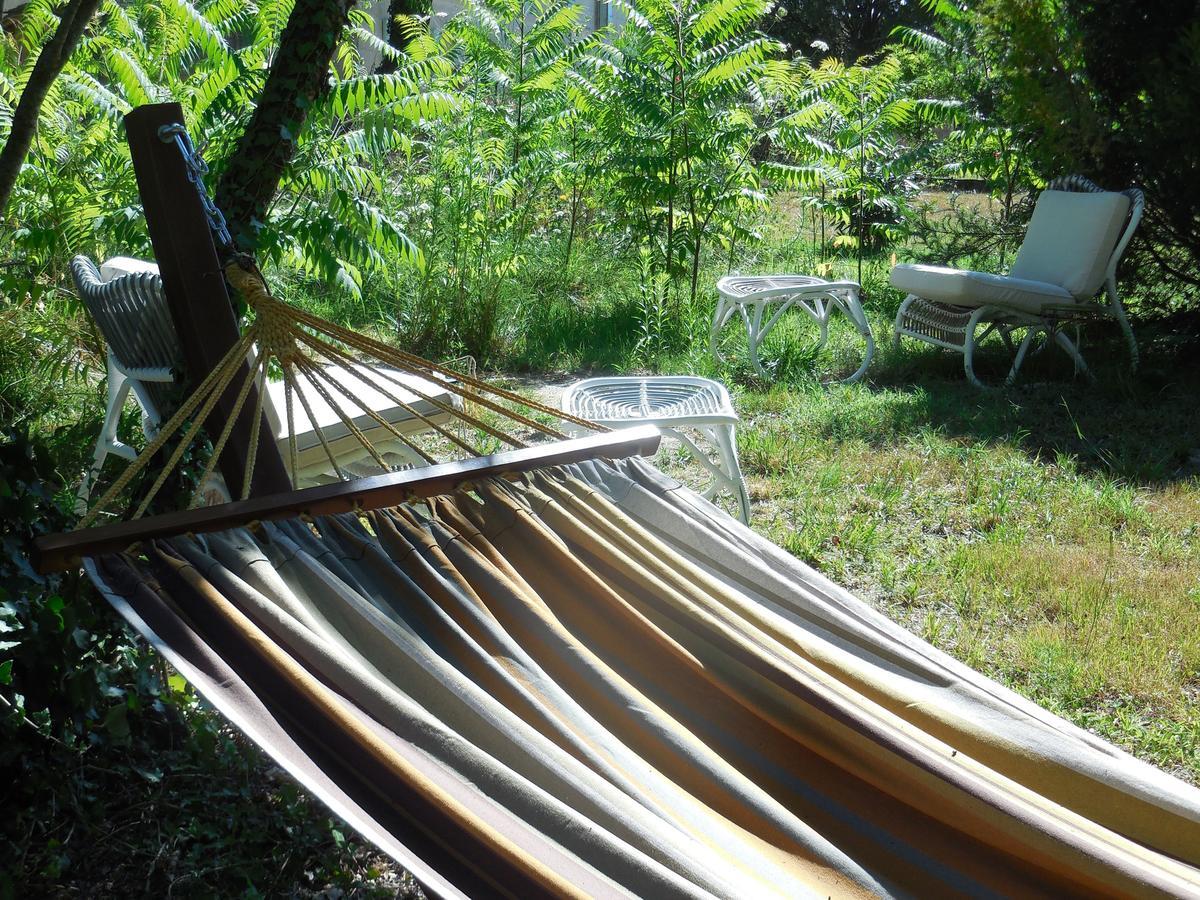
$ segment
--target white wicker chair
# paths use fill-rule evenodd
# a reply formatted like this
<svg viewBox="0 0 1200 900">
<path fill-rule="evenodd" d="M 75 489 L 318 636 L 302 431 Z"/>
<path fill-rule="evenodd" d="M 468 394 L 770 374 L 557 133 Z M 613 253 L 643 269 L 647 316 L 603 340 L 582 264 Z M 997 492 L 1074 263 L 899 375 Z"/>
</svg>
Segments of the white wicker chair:
<svg viewBox="0 0 1200 900">
<path fill-rule="evenodd" d="M 1083 176 L 1068 176 L 1051 182 L 1039 200 L 1021 248 L 1008 277 L 932 266 L 902 265 L 893 268 L 890 283 L 908 293 L 897 314 L 894 331 L 897 346 L 904 336 L 963 353 L 966 376 L 973 385 L 985 387 L 973 370 L 976 345 L 995 331 L 1015 356 L 1005 384 L 1012 384 L 1038 334 L 1058 344 L 1073 359 L 1078 371 L 1089 373 L 1078 347 L 1062 329 L 1064 325 L 1095 317 L 1115 318 L 1124 333 L 1135 370 L 1138 363 L 1137 344 L 1116 287 L 1116 268 L 1142 216 L 1145 198 L 1138 188 L 1108 193 Z M 1019 329 L 1026 331 L 1019 345 L 1013 346 L 1012 334 Z M 1101 197 L 1071 199 L 1073 193 Z M 1097 297 L 1102 287 L 1107 295 L 1103 302 Z"/>
<path fill-rule="evenodd" d="M 87 257 L 77 256 L 72 262 L 72 272 L 78 292 L 107 342 L 108 399 L 104 423 L 96 443 L 93 461 L 77 492 L 77 508 L 85 509 L 92 485 L 109 453 L 133 460 L 137 451 L 119 439 L 117 429 L 124 405 L 131 389 L 142 411 L 142 428 L 148 438 L 153 436 L 164 418 L 172 412 L 173 386 L 183 373 L 181 348 L 155 264 L 121 257 L 110 260 L 98 269 Z M 297 471 L 290 473 L 296 487 L 334 480 L 325 446 L 329 447 L 339 467 L 359 475 L 378 469 L 363 447 L 324 398 L 300 384 L 298 390 L 303 391 L 316 421 L 311 423 L 301 404 L 294 410 L 297 450 Z M 426 429 L 428 424 L 385 396 L 346 367 L 329 367 L 337 370 L 331 374 L 402 434 Z M 461 399 L 441 385 L 406 373 L 388 372 L 389 393 L 440 426 L 453 421 L 450 413 L 394 384 L 405 383 L 446 405 L 460 405 Z M 361 410 L 347 410 L 347 415 L 394 467 L 420 461 L 382 425 Z M 285 384 L 271 381 L 264 398 L 264 410 L 286 462 L 290 456 L 286 420 L 278 413 L 285 403 Z"/>
</svg>

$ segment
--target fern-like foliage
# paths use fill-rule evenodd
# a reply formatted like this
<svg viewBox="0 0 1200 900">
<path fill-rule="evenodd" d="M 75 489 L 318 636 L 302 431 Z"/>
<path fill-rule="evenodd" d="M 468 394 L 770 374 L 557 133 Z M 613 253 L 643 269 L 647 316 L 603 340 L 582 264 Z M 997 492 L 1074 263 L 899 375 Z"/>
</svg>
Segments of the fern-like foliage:
<svg viewBox="0 0 1200 900">
<path fill-rule="evenodd" d="M 398 157 L 397 202 L 415 241 L 423 250 L 426 267 L 420 278 L 406 285 L 417 296 L 397 312 L 401 325 L 414 344 L 428 353 L 466 352 L 486 360 L 500 337 L 504 290 L 525 263 L 525 248 L 532 234 L 548 238 L 567 218 L 556 210 L 558 192 L 573 182 L 576 213 L 582 208 L 585 179 L 578 171 L 568 175 L 573 160 L 578 165 L 585 151 L 576 117 L 574 151 L 568 150 L 573 103 L 590 82 L 586 60 L 597 44 L 582 34 L 579 6 L 564 0 L 467 0 L 460 14 L 448 22 L 437 37 L 413 31 L 406 49 L 411 61 L 395 73 L 418 81 L 436 78 L 442 94 L 429 93 L 424 105 L 400 103 L 396 112 L 407 115 L 416 132 Z"/>
<path fill-rule="evenodd" d="M 210 188 L 252 114 L 292 0 L 126 0 L 106 0 L 44 104 L 37 138 L 9 207 L 12 227 L 2 229 L 32 269 L 55 272 L 60 280 L 71 255 L 151 254 L 120 120 L 133 106 L 170 99 L 182 103 L 190 129 L 210 164 Z M 285 263 L 357 295 L 365 273 L 420 265 L 422 256 L 388 209 L 387 168 L 392 154 L 409 142 L 419 123 L 455 114 L 459 99 L 441 84 L 453 73 L 449 60 L 425 43 L 423 52 L 404 57 L 391 75 L 363 72 L 359 47 L 380 39 L 363 31 L 369 20 L 356 19 L 340 49 L 328 96 L 311 110 L 299 149 L 271 209 L 265 262 Z M 58 23 L 51 0 L 33 0 L 12 33 L 0 38 L 0 139 L 4 134 L 35 53 Z"/>
<path fill-rule="evenodd" d="M 618 0 L 626 18 L 625 27 L 615 36 L 613 68 L 605 79 L 600 125 L 614 174 L 612 184 L 628 236 L 651 248 L 657 267 L 673 278 L 683 277 L 694 300 L 702 254 L 711 244 L 726 247 L 747 236 L 742 226 L 748 209 L 764 202 L 753 152 L 773 132 L 780 109 L 796 91 L 796 68 L 780 58 L 780 46 L 756 30 L 770 4 L 764 0 L 641 0 L 635 5 Z"/>
<path fill-rule="evenodd" d="M 909 205 L 924 183 L 931 144 L 920 139 L 921 132 L 931 125 L 951 126 L 957 111 L 957 103 L 916 96 L 910 68 L 901 52 L 888 52 L 875 60 L 862 60 L 850 67 L 831 57 L 805 71 L 799 106 L 779 123 L 776 140 L 783 159 L 767 164 L 764 173 L 789 188 L 803 190 L 806 203 L 821 222 L 820 232 L 827 247 L 851 248 L 860 259 L 864 248 L 895 240 L 903 234 L 910 216 Z"/>
<path fill-rule="evenodd" d="M 917 132 L 933 120 L 953 137 L 973 127 L 959 107 L 921 98 L 911 80 L 913 54 L 952 54 L 946 40 L 913 33 L 902 36 L 912 46 L 854 66 L 790 58 L 758 29 L 771 0 L 615 0 L 624 24 L 590 36 L 582 25 L 583 6 L 572 0 L 463 0 L 462 10 L 434 33 L 419 17 L 403 19 L 404 51 L 389 45 L 363 10 L 354 11 L 331 66 L 328 91 L 313 104 L 263 228 L 262 259 L 354 299 L 375 325 L 390 317 L 406 344 L 427 355 L 469 353 L 484 361 L 519 330 L 519 304 L 539 301 L 513 296 L 531 258 L 560 260 L 545 277 L 548 289 L 569 290 L 574 255 L 581 242 L 598 241 L 642 270 L 656 335 L 672 317 L 682 321 L 679 298 L 697 298 L 702 259 L 716 252 L 728 258 L 758 237 L 754 228 L 771 190 L 795 190 L 831 226 L 830 238 L 860 246 L 896 236 L 928 155 Z M 75 253 L 150 255 L 121 119 L 134 105 L 168 99 L 180 102 L 215 185 L 254 109 L 294 0 L 105 0 L 79 48 L 46 99 L 35 144 L 0 229 L 0 245 L 48 282 L 65 283 L 67 262 Z M 4 134 L 37 50 L 57 26 L 54 0 L 31 0 L 15 29 L 0 36 L 0 139 Z M 366 58 L 387 60 L 387 72 L 368 70 Z"/>
</svg>

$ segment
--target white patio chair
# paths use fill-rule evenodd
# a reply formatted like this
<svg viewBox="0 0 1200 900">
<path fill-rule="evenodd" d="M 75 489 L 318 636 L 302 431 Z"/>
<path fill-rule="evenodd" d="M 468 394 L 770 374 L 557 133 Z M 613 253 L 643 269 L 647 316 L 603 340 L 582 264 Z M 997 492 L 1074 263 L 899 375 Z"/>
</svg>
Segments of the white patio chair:
<svg viewBox="0 0 1200 900">
<path fill-rule="evenodd" d="M 137 451 L 118 437 L 117 429 L 125 402 L 131 390 L 142 412 L 142 428 L 147 438 L 153 437 L 162 421 L 172 412 L 172 386 L 183 374 L 182 352 L 155 264 L 118 256 L 98 268 L 87 258 L 79 255 L 72 262 L 72 272 L 78 292 L 107 342 L 107 403 L 104 423 L 96 443 L 93 461 L 77 492 L 77 507 L 85 510 L 91 487 L 109 453 L 134 460 Z M 296 487 L 336 480 L 318 433 L 319 428 L 339 468 L 361 475 L 378 468 L 332 406 L 316 391 L 302 382 L 296 388 L 304 394 L 316 422 L 310 421 L 302 402 L 293 403 L 297 450 L 297 470 L 289 473 Z M 427 423 L 392 399 L 400 400 L 431 421 L 443 425 L 453 420 L 450 413 L 399 385 L 406 385 L 446 405 L 461 406 L 461 398 L 435 382 L 392 370 L 385 371 L 387 396 L 349 367 L 325 367 L 328 373 L 403 435 L 429 428 Z M 346 414 L 394 468 L 419 461 L 411 451 L 374 418 L 360 410 L 346 410 Z M 286 463 L 291 466 L 286 418 L 279 413 L 286 405 L 284 382 L 269 381 L 263 408 Z"/>
<path fill-rule="evenodd" d="M 1015 357 L 1005 383 L 1013 383 L 1037 335 L 1056 342 L 1072 358 L 1078 371 L 1090 374 L 1078 347 L 1063 330 L 1063 326 L 1091 317 L 1111 317 L 1119 323 L 1128 344 L 1134 369 L 1138 362 L 1137 344 L 1116 288 L 1116 268 L 1142 216 L 1145 198 L 1137 187 L 1119 192 L 1106 192 L 1082 176 L 1070 176 L 1053 181 L 1038 199 L 1024 240 L 1008 276 L 923 265 L 898 265 L 891 270 L 891 285 L 908 293 L 896 317 L 894 332 L 897 347 L 904 336 L 963 353 L 966 376 L 974 386 L 985 387 L 973 370 L 975 347 L 986 337 L 996 331 Z M 1026 330 L 1020 344 L 1014 347 L 1011 334 L 1020 329 Z M 1103 287 L 1107 293 L 1104 301 L 1097 296 Z"/>
</svg>

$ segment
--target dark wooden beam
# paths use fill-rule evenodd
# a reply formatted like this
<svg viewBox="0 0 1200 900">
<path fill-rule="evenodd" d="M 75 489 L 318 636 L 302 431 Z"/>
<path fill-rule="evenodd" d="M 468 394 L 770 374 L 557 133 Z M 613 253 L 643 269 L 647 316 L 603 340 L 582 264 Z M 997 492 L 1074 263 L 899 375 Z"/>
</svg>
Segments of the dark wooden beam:
<svg viewBox="0 0 1200 900">
<path fill-rule="evenodd" d="M 148 228 L 171 314 L 182 345 L 187 382 L 193 386 L 202 381 L 239 338 L 239 331 L 204 208 L 177 146 L 160 139 L 161 126 L 185 123 L 181 106 L 175 102 L 139 106 L 125 116 L 125 128 Z M 252 390 L 220 459 L 220 469 L 233 496 L 240 496 L 249 448 L 256 394 Z M 255 496 L 288 491 L 292 486 L 265 415 L 260 430 L 251 494 Z M 233 413 L 238 387 L 249 374 L 246 364 L 219 401 L 209 422 L 209 433 L 218 433 Z"/>
<path fill-rule="evenodd" d="M 43 574 L 76 566 L 82 558 L 122 551 L 150 539 L 223 530 L 254 522 L 308 515 L 314 516 L 393 506 L 412 498 L 435 496 L 452 491 L 464 482 L 597 458 L 615 459 L 636 455 L 651 455 L 657 450 L 661 436 L 656 426 L 644 425 L 591 436 L 554 442 L 462 461 L 429 466 L 206 507 L 170 513 L 125 522 L 39 537 L 34 543 L 33 564 Z"/>
</svg>

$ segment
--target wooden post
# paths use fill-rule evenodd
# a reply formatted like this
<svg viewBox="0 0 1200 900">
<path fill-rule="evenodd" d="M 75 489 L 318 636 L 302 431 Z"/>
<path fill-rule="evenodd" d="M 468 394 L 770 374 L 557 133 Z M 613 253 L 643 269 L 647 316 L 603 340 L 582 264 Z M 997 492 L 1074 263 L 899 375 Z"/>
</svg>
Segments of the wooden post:
<svg viewBox="0 0 1200 900">
<path fill-rule="evenodd" d="M 162 125 L 185 124 L 181 106 L 177 102 L 139 106 L 125 116 L 125 127 L 147 225 L 174 324 L 182 345 L 187 383 L 194 386 L 207 376 L 239 338 L 239 330 L 203 205 L 194 185 L 189 180 L 185 162 L 175 142 L 164 142 L 158 134 Z M 274 431 L 263 415 L 250 494 L 254 496 L 290 491 L 292 486 L 274 438 Z M 247 458 L 257 391 L 252 389 L 219 460 L 220 469 L 232 494 L 240 497 Z M 210 416 L 210 432 L 219 432 L 232 413 L 238 389 L 250 372 L 245 362 Z"/>
</svg>

